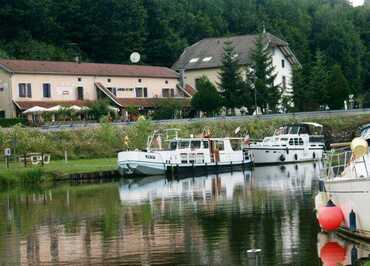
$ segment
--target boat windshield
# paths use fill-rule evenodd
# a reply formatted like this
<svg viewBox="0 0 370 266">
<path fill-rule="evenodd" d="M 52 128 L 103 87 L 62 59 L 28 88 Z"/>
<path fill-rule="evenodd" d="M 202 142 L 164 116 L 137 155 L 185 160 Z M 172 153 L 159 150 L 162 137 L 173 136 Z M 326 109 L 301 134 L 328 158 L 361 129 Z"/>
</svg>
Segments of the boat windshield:
<svg viewBox="0 0 370 266">
<path fill-rule="evenodd" d="M 200 149 L 201 147 L 201 141 L 199 140 L 194 140 L 196 141 L 191 141 L 191 149 Z"/>
<path fill-rule="evenodd" d="M 178 146 L 179 149 L 184 149 L 189 148 L 190 141 L 179 141 Z"/>
</svg>

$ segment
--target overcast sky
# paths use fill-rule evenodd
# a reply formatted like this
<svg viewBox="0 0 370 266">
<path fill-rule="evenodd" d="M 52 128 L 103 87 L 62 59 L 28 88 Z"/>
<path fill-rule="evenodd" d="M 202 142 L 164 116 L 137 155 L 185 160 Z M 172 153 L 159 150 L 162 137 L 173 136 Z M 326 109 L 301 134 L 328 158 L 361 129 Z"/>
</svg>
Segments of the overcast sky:
<svg viewBox="0 0 370 266">
<path fill-rule="evenodd" d="M 355 7 L 356 6 L 363 4 L 364 0 L 352 0 L 352 1 Z"/>
</svg>

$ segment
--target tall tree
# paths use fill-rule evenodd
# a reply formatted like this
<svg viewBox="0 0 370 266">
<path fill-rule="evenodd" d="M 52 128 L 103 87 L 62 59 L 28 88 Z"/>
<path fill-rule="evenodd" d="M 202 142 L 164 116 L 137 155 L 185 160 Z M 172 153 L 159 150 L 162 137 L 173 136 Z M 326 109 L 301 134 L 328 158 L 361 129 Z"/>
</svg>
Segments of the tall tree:
<svg viewBox="0 0 370 266">
<path fill-rule="evenodd" d="M 327 88 L 328 88 L 327 84 L 328 80 L 327 67 L 323 54 L 318 50 L 316 53 L 315 60 L 312 65 L 310 69 L 310 77 L 308 85 L 308 89 L 309 93 L 308 97 L 308 101 L 311 105 L 311 109 L 317 109 L 321 106 L 325 106 L 328 105 L 328 93 Z"/>
<path fill-rule="evenodd" d="M 264 34 L 259 34 L 256 40 L 256 44 L 255 48 L 252 52 L 251 58 L 254 71 L 255 78 L 254 83 L 254 87 L 256 91 L 257 99 L 257 104 L 265 111 L 270 108 L 275 111 L 280 100 L 281 94 L 279 86 L 274 84 L 275 83 L 276 73 L 274 73 L 275 69 L 272 63 L 272 58 L 269 47 L 268 48 L 267 43 L 264 38 Z"/>
<path fill-rule="evenodd" d="M 217 88 L 211 83 L 207 77 L 203 76 L 198 80 L 197 87 L 197 93 L 192 97 L 191 104 L 193 109 L 204 112 L 208 115 L 214 115 L 219 112 L 219 111 L 222 106 L 222 98 L 217 90 Z"/>
<path fill-rule="evenodd" d="M 239 64 L 234 47 L 233 46 L 231 41 L 225 42 L 224 51 L 222 62 L 221 70 L 219 74 L 220 80 L 219 86 L 223 100 L 224 106 L 228 109 L 233 113 L 235 112 L 235 108 L 242 107 L 242 101 L 240 95 L 243 89 L 243 80 L 242 78 Z"/>
<path fill-rule="evenodd" d="M 344 75 L 340 66 L 338 65 L 334 65 L 331 70 L 329 74 L 328 85 L 327 92 L 328 90 L 328 99 L 329 107 L 332 109 L 342 109 L 344 106 L 344 101 L 349 98 L 348 97 L 350 92 L 348 82 Z"/>
<path fill-rule="evenodd" d="M 293 69 L 292 84 L 293 94 L 293 98 L 295 109 L 298 111 L 302 111 L 306 110 L 307 106 L 308 96 L 307 85 L 305 77 L 303 68 L 298 66 L 294 66 Z"/>
</svg>

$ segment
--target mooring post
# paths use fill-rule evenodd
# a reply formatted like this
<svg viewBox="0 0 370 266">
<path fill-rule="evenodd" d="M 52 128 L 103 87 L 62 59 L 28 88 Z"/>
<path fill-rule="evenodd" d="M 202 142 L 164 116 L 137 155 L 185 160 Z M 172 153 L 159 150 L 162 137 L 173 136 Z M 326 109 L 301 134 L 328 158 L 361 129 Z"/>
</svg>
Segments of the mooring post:
<svg viewBox="0 0 370 266">
<path fill-rule="evenodd" d="M 24 167 L 27 167 L 27 157 L 25 152 L 24 155 Z"/>
</svg>

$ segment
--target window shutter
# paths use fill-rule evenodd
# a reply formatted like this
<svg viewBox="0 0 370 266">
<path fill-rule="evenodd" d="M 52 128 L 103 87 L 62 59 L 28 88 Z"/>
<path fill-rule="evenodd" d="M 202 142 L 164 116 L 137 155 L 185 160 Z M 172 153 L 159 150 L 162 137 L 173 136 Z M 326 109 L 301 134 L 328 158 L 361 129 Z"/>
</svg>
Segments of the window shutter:
<svg viewBox="0 0 370 266">
<path fill-rule="evenodd" d="M 32 88 L 30 83 L 28 83 L 27 86 L 27 96 L 28 98 L 32 98 Z"/>
<path fill-rule="evenodd" d="M 147 89 L 148 88 L 144 87 L 144 97 L 148 97 Z"/>
</svg>

